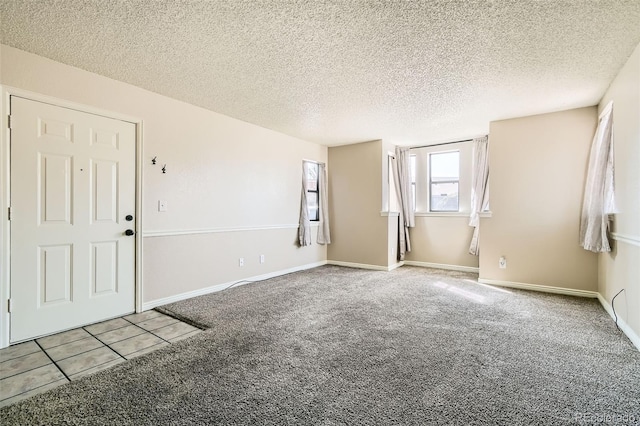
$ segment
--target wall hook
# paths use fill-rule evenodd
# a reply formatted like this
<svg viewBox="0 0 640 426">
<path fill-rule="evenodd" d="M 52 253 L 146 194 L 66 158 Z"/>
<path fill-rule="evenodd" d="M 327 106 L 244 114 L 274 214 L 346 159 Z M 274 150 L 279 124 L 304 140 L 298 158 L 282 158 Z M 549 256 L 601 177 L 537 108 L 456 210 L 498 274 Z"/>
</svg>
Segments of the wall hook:
<svg viewBox="0 0 640 426">
<path fill-rule="evenodd" d="M 153 157 L 151 161 L 153 166 L 154 164 L 155 166 L 156 162 L 157 156 Z"/>
<path fill-rule="evenodd" d="M 162 169 L 162 173 L 165 174 L 166 174 L 166 165 L 167 164 L 163 165 Z"/>
</svg>

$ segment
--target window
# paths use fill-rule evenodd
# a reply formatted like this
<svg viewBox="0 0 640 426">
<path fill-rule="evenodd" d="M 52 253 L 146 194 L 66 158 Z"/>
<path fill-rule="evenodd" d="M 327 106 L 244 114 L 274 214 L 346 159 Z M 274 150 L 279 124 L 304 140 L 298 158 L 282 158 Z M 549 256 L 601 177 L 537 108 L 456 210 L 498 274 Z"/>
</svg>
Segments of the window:
<svg viewBox="0 0 640 426">
<path fill-rule="evenodd" d="M 319 167 L 317 163 L 305 162 L 305 171 L 307 179 L 307 207 L 309 214 L 309 221 L 319 221 L 319 185 L 318 183 Z"/>
<path fill-rule="evenodd" d="M 459 151 L 451 151 L 449 152 L 441 152 L 429 154 L 429 191 L 430 195 L 429 210 L 433 212 L 459 212 L 459 189 L 460 167 L 460 155 Z"/>
</svg>

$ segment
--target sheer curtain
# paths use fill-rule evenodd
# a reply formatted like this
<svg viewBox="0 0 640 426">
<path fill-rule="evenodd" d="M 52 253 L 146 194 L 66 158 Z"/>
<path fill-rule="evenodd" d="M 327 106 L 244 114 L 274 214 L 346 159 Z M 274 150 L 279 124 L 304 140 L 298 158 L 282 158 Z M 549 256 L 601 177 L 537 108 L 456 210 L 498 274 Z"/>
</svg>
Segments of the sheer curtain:
<svg viewBox="0 0 640 426">
<path fill-rule="evenodd" d="M 398 195 L 398 200 L 400 205 L 399 220 L 399 260 L 404 260 L 406 251 L 411 251 L 409 228 L 415 226 L 415 215 L 414 210 L 410 176 L 410 165 L 409 148 L 405 147 L 396 147 L 395 154 L 395 158 L 392 162 L 394 171 L 396 192 Z"/>
<path fill-rule="evenodd" d="M 321 163 L 318 166 L 319 212 L 319 227 L 317 241 L 320 244 L 331 244 L 330 232 L 328 208 L 328 187 L 326 165 Z"/>
<path fill-rule="evenodd" d="M 585 187 L 580 230 L 580 244 L 584 249 L 595 252 L 610 252 L 611 248 L 607 236 L 609 221 L 609 215 L 615 212 L 614 192 L 615 188 L 614 181 L 613 121 L 613 103 L 609 102 L 600 115 L 598 124 L 592 144 Z"/>
<path fill-rule="evenodd" d="M 311 245 L 311 231 L 309 214 L 308 210 L 307 191 L 308 185 L 307 172 L 308 162 L 304 161 L 303 160 L 301 200 L 299 222 L 299 246 L 307 246 Z"/>
<path fill-rule="evenodd" d="M 489 190 L 488 186 L 489 170 L 488 145 L 488 136 L 473 139 L 473 175 L 471 195 L 471 210 L 469 226 L 475 227 L 469 249 L 470 254 L 478 256 L 479 252 L 479 214 L 487 209 L 489 204 Z"/>
</svg>

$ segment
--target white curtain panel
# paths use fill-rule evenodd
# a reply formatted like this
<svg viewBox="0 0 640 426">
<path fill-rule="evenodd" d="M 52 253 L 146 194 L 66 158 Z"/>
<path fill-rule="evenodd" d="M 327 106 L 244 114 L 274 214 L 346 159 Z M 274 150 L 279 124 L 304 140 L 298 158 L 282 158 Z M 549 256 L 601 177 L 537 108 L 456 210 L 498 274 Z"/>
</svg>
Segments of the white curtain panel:
<svg viewBox="0 0 640 426">
<path fill-rule="evenodd" d="M 607 233 L 609 222 L 609 215 L 615 213 L 614 190 L 615 192 L 614 175 L 613 119 L 613 103 L 609 102 L 601 113 L 591 149 L 583 202 L 580 231 L 580 244 L 584 249 L 594 252 L 610 252 L 611 248 L 608 240 Z"/>
<path fill-rule="evenodd" d="M 395 154 L 395 158 L 392 162 L 394 171 L 396 192 L 398 195 L 398 201 L 400 206 L 399 223 L 399 260 L 404 260 L 406 251 L 411 251 L 409 228 L 415 226 L 415 216 L 411 189 L 410 170 L 410 159 L 408 147 L 396 147 Z"/>
<path fill-rule="evenodd" d="M 303 160 L 302 181 L 301 200 L 299 222 L 299 246 L 307 246 L 311 245 L 311 230 L 307 199 L 307 168 L 310 163 Z"/>
<path fill-rule="evenodd" d="M 480 219 L 479 214 L 487 209 L 489 204 L 489 189 L 488 185 L 489 173 L 488 136 L 473 139 L 473 175 L 471 195 L 471 210 L 469 226 L 475 227 L 469 249 L 470 254 L 478 256 L 480 247 L 479 240 L 479 229 Z"/>
<path fill-rule="evenodd" d="M 320 163 L 318 166 L 319 202 L 319 227 L 317 239 L 318 244 L 331 244 L 330 232 L 328 206 L 328 185 L 326 168 L 325 164 Z"/>
</svg>

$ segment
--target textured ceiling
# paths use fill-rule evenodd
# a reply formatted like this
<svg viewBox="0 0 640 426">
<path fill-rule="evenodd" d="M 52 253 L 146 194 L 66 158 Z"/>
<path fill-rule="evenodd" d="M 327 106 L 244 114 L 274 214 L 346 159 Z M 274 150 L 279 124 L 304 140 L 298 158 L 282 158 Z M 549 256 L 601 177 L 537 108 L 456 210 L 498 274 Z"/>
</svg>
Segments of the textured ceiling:
<svg viewBox="0 0 640 426">
<path fill-rule="evenodd" d="M 640 40 L 640 0 L 405 1 L 221 0 L 204 1 L 150 0 L 0 0 L 0 42 L 306 140 L 332 145 L 382 139 L 399 144 L 418 144 L 486 134 L 490 121 L 596 104 Z"/>
</svg>

